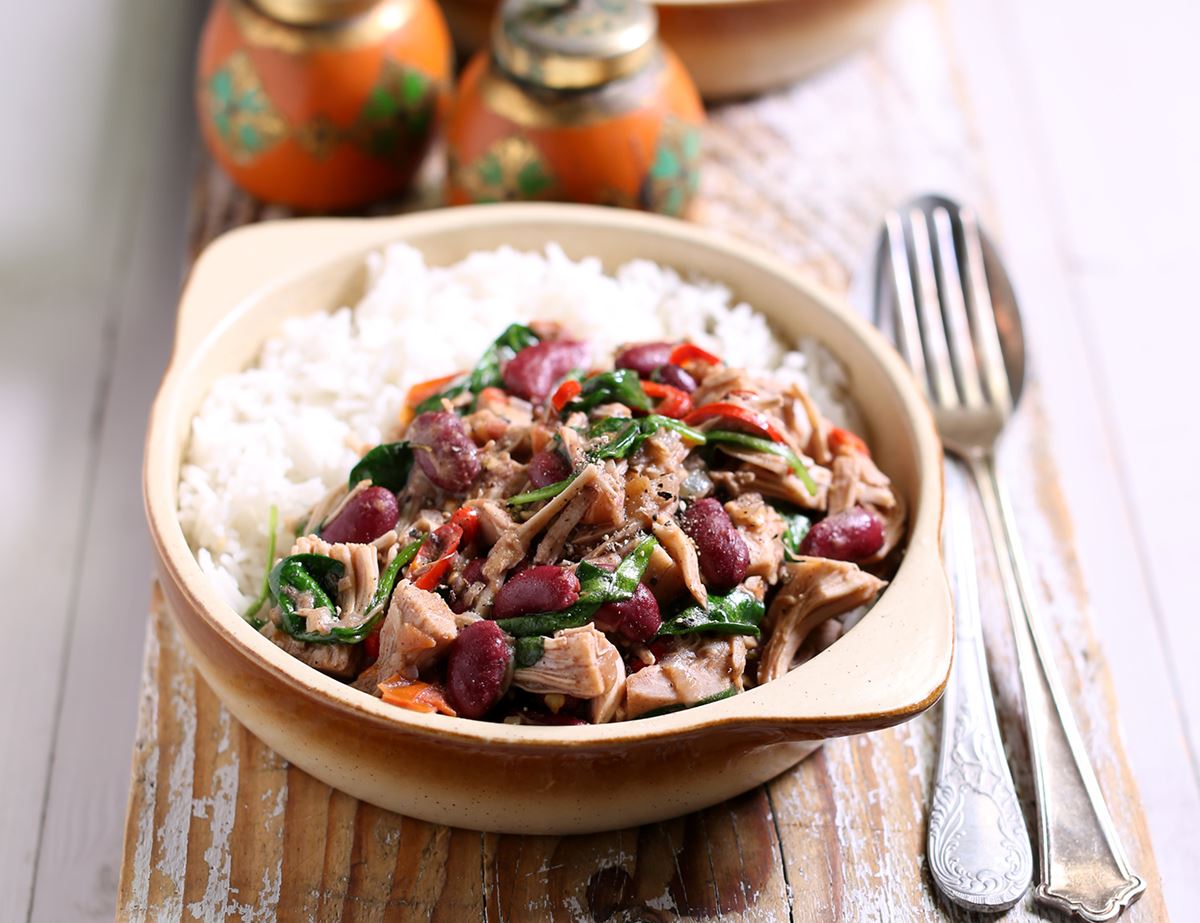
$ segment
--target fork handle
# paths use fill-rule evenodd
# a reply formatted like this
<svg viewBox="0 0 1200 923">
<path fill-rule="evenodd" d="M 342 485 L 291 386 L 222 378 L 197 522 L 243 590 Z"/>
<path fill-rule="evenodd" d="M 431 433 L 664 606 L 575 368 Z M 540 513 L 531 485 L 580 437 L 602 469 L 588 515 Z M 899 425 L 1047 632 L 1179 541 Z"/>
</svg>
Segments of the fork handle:
<svg viewBox="0 0 1200 923">
<path fill-rule="evenodd" d="M 1145 891 L 1145 881 L 1131 870 L 1069 705 L 1037 610 L 1012 510 L 996 470 L 994 456 L 988 453 L 966 459 L 981 497 L 1002 580 L 1016 643 L 1036 794 L 1040 844 L 1039 864 L 1041 881 L 1034 892 L 1039 901 L 1090 921 L 1111 920 Z"/>
</svg>

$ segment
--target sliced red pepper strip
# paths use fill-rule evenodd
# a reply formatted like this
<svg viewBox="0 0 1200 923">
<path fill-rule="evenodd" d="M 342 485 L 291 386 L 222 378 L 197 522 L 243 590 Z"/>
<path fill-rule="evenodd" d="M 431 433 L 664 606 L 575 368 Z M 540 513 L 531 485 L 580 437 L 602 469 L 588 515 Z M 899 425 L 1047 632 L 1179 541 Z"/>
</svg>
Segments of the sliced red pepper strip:
<svg viewBox="0 0 1200 923">
<path fill-rule="evenodd" d="M 471 544 L 478 532 L 479 524 L 478 512 L 474 507 L 459 507 L 450 520 L 451 525 L 457 526 L 463 531 L 459 546 Z"/>
<path fill-rule="evenodd" d="M 415 407 L 431 397 L 443 391 L 445 387 L 461 377 L 463 373 L 460 372 L 417 383 L 410 388 L 407 395 L 406 401 L 407 407 Z"/>
<path fill-rule="evenodd" d="M 692 408 L 692 403 L 690 395 L 681 389 L 653 381 L 643 380 L 641 384 L 643 390 L 649 397 L 663 400 L 656 408 L 656 413 L 666 417 L 679 418 L 688 414 Z"/>
<path fill-rule="evenodd" d="M 561 412 L 564 406 L 581 393 L 582 389 L 581 383 L 575 379 L 569 379 L 565 381 L 556 389 L 551 398 L 552 405 L 557 412 Z"/>
<path fill-rule="evenodd" d="M 436 560 L 425 570 L 413 580 L 413 586 L 421 590 L 432 591 L 440 584 L 452 565 L 453 553 Z"/>
<path fill-rule="evenodd" d="M 418 680 L 409 679 L 398 673 L 377 684 L 384 702 L 414 711 L 425 713 L 439 712 L 449 716 L 456 716 L 456 712 L 446 700 L 443 691 L 437 686 Z"/>
<path fill-rule="evenodd" d="M 463 537 L 463 529 L 457 524 L 450 522 L 438 528 L 422 546 L 413 564 L 412 581 L 416 588 L 424 590 L 433 590 L 438 586 L 450 568 L 455 554 Z M 435 560 L 423 566 L 423 559 L 427 563 L 435 548 L 441 548 L 441 555 Z"/>
<path fill-rule="evenodd" d="M 871 453 L 864 440 L 853 432 L 837 427 L 832 427 L 828 436 L 828 445 L 831 451 L 836 454 L 842 448 L 861 453 L 869 457 Z"/>
<path fill-rule="evenodd" d="M 711 365 L 719 365 L 723 363 L 719 357 L 691 343 L 685 342 L 674 348 L 669 356 L 668 363 L 676 365 L 681 365 L 694 359 Z"/>
<path fill-rule="evenodd" d="M 767 416 L 759 412 L 729 402 L 713 402 L 697 408 L 684 417 L 684 422 L 690 426 L 714 417 L 722 417 L 740 423 L 757 431 L 777 442 L 786 443 L 784 436 L 776 429 Z"/>
</svg>

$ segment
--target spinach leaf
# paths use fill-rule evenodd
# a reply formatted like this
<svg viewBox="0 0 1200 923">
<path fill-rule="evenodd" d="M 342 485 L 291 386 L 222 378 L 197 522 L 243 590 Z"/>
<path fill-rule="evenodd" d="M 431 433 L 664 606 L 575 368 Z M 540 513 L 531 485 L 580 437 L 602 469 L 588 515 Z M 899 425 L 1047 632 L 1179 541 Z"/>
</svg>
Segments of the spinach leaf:
<svg viewBox="0 0 1200 923">
<path fill-rule="evenodd" d="M 476 395 L 486 387 L 503 387 L 501 368 L 524 348 L 540 342 L 540 338 L 528 326 L 513 323 L 503 331 L 485 351 L 471 372 L 441 392 L 426 399 L 413 409 L 416 414 L 440 410 L 444 399 L 451 399 L 465 392 Z"/>
<path fill-rule="evenodd" d="M 569 608 L 556 612 L 523 616 L 497 621 L 498 626 L 511 635 L 520 638 L 536 635 L 551 635 L 556 631 L 586 625 L 604 603 L 622 601 L 631 598 L 646 569 L 657 542 L 652 535 L 641 542 L 620 564 L 615 571 L 610 572 L 585 561 L 579 564 L 576 571 L 580 584 L 579 599 Z"/>
<path fill-rule="evenodd" d="M 566 414 L 577 410 L 586 411 L 600 404 L 617 402 L 648 413 L 652 408 L 652 403 L 643 390 L 636 372 L 629 369 L 621 369 L 602 373 L 585 380 L 579 395 L 563 407 L 562 414 Z"/>
<path fill-rule="evenodd" d="M 328 608 L 331 613 L 337 613 L 333 598 L 337 593 L 337 586 L 345 571 L 344 564 L 325 555 L 313 554 L 301 554 L 285 557 L 270 571 L 268 581 L 271 597 L 281 613 L 281 628 L 293 638 L 305 633 L 306 621 L 296 613 L 298 608 L 294 594 L 311 594 L 311 608 Z"/>
<path fill-rule="evenodd" d="M 540 660 L 544 652 L 544 638 L 537 636 L 526 636 L 517 639 L 514 652 L 514 667 L 519 668 L 525 668 L 533 666 Z"/>
<path fill-rule="evenodd" d="M 777 455 L 784 458 L 793 472 L 801 481 L 810 495 L 816 497 L 817 486 L 807 469 L 796 454 L 785 444 L 739 432 L 724 430 L 710 430 L 705 433 L 708 443 L 722 443 L 738 445 L 758 451 Z"/>
<path fill-rule="evenodd" d="M 592 461 L 601 461 L 607 459 L 623 459 L 633 453 L 649 435 L 643 435 L 639 420 L 611 417 L 602 420 L 600 424 L 613 424 L 600 429 L 598 423 L 588 434 L 593 437 L 609 433 L 615 433 L 612 438 L 601 444 L 589 449 L 587 455 Z"/>
<path fill-rule="evenodd" d="M 406 485 L 413 463 L 413 453 L 409 441 L 398 441 L 377 446 L 369 451 L 351 470 L 349 477 L 349 485 L 352 489 L 356 483 L 369 478 L 374 485 L 384 487 L 394 492 L 400 492 Z"/>
<path fill-rule="evenodd" d="M 557 612 L 515 617 L 497 621 L 497 625 L 507 633 L 519 639 L 535 636 L 549 636 L 560 630 L 579 627 L 588 624 L 600 604 L 578 602 L 568 609 Z"/>
<path fill-rule="evenodd" d="M 639 715 L 639 719 L 659 716 L 693 708 L 731 697 L 738 694 L 735 687 L 730 688 L 698 700 L 690 704 L 681 703 L 652 710 Z"/>
<path fill-rule="evenodd" d="M 785 558 L 790 561 L 797 560 L 800 556 L 799 548 L 812 525 L 812 521 L 805 512 L 788 504 L 780 503 L 771 503 L 773 507 L 785 521 L 786 527 L 781 539 L 785 552 Z"/>
<path fill-rule="evenodd" d="M 598 421 L 588 432 L 589 437 L 594 439 L 613 432 L 613 438 L 588 450 L 590 460 L 596 461 L 610 458 L 620 460 L 634 453 L 650 436 L 663 429 L 670 429 L 679 433 L 683 438 L 696 444 L 704 444 L 706 440 L 705 434 L 685 424 L 679 420 L 655 414 L 638 419 L 611 417 Z"/>
<path fill-rule="evenodd" d="M 243 617 L 254 629 L 261 629 L 265 623 L 265 619 L 261 618 L 258 614 L 267 601 L 270 595 L 270 585 L 269 580 L 275 555 L 278 523 L 278 510 L 276 505 L 272 504 L 269 509 L 268 525 L 269 539 L 266 561 L 260 592 L 243 613 Z"/>
<path fill-rule="evenodd" d="M 507 500 L 507 504 L 511 506 L 525 505 L 550 499 L 557 495 L 567 488 L 577 475 L 572 474 L 563 480 L 523 494 L 515 495 Z"/>
<path fill-rule="evenodd" d="M 299 592 L 309 591 L 314 593 L 314 607 L 328 606 L 331 612 L 337 612 L 333 599 L 345 568 L 340 562 L 322 555 L 296 555 L 285 559 L 271 572 L 271 594 L 282 615 L 281 628 L 296 640 L 312 643 L 360 643 L 372 632 L 385 613 L 400 571 L 414 559 L 425 538 L 423 534 L 401 550 L 381 575 L 375 594 L 362 622 L 352 627 L 334 627 L 327 633 L 307 631 L 305 620 L 296 615 L 294 602 L 284 588 L 289 587 Z M 325 594 L 323 598 L 317 595 L 317 590 Z"/>
<path fill-rule="evenodd" d="M 424 532 L 418 538 L 402 548 L 380 576 L 379 582 L 367 613 L 368 620 L 386 608 L 391 596 L 400 571 L 415 558 L 426 538 Z"/>
<path fill-rule="evenodd" d="M 577 571 L 581 586 L 581 598 L 592 599 L 600 603 L 623 601 L 633 596 L 658 543 L 654 536 L 648 536 L 611 572 L 598 568 L 587 562 L 581 562 Z"/>
<path fill-rule="evenodd" d="M 727 594 L 721 595 L 710 594 L 707 608 L 694 604 L 684 609 L 661 626 L 658 637 L 703 633 L 738 634 L 759 637 L 759 625 L 765 613 L 764 603 L 739 586 Z"/>
</svg>

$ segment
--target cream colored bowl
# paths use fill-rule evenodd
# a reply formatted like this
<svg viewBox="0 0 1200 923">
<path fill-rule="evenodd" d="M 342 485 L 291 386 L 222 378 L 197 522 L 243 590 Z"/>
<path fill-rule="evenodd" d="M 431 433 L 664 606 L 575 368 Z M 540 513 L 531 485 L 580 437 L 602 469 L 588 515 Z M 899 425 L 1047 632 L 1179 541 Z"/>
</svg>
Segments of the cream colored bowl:
<svg viewBox="0 0 1200 923">
<path fill-rule="evenodd" d="M 898 4 L 898 0 L 655 0 L 661 38 L 680 56 L 704 98 L 710 102 L 739 97 L 780 87 L 810 74 L 858 48 L 880 31 Z M 440 0 L 457 48 L 466 55 L 486 45 L 498 0 Z"/>
<path fill-rule="evenodd" d="M 400 218 L 361 220 L 300 220 L 249 226 L 221 237 L 200 256 L 181 300 L 174 354 L 151 413 L 144 473 L 145 502 L 164 590 L 189 652 L 204 678 L 239 721 L 298 767 L 362 800 L 427 821 L 493 831 L 560 834 L 626 827 L 693 811 L 745 791 L 793 765 L 824 739 L 902 723 L 934 703 L 944 687 L 952 652 L 951 608 L 938 550 L 942 495 L 941 450 L 929 416 L 900 361 L 875 331 L 782 263 L 764 254 L 681 222 L 634 212 L 569 205 L 497 205 L 445 210 Z M 176 515 L 178 474 L 193 415 L 215 377 L 247 366 L 285 318 L 354 302 L 365 284 L 364 254 L 390 241 L 408 241 L 438 265 L 502 244 L 533 250 L 555 241 L 571 256 L 598 255 L 609 268 L 640 256 L 721 281 L 768 316 L 785 335 L 816 335 L 845 364 L 852 396 L 868 422 L 871 448 L 912 509 L 907 552 L 891 585 L 862 621 L 828 650 L 780 680 L 723 701 L 656 718 L 598 726 L 556 727 L 513 726 L 404 711 L 328 678 L 289 656 L 244 623 L 203 576 L 189 549 Z"/>
</svg>

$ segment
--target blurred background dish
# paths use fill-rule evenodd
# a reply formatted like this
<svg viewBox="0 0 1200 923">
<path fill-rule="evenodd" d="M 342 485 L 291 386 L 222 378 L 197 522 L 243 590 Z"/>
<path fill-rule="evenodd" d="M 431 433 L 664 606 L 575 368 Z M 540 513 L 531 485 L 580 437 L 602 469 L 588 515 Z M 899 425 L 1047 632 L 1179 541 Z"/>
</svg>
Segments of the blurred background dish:
<svg viewBox="0 0 1200 923">
<path fill-rule="evenodd" d="M 741 97 L 774 89 L 808 75 L 856 49 L 880 31 L 900 0 L 658 0 L 659 30 L 663 42 L 677 53 L 706 101 L 714 101 Z M 486 46 L 497 5 L 496 0 L 440 0 L 456 46 L 465 55 Z"/>
</svg>

